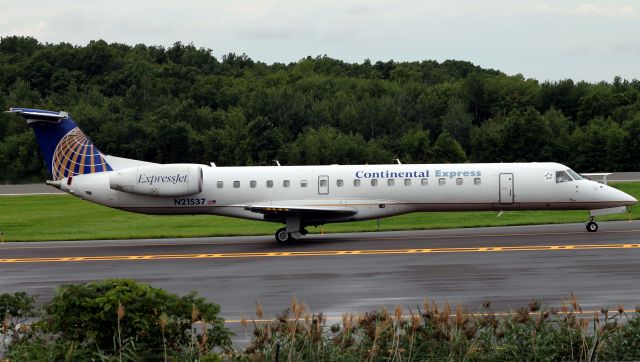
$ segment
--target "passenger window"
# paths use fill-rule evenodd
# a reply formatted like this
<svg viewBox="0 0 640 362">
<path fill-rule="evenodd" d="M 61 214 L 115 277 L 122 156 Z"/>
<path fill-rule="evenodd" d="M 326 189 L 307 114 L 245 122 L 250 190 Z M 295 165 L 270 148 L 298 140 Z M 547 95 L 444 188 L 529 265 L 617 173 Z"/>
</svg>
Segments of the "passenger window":
<svg viewBox="0 0 640 362">
<path fill-rule="evenodd" d="M 411 184 L 411 179 L 409 178 L 405 179 L 404 180 L 404 185 L 406 186 L 410 186 Z"/>
<path fill-rule="evenodd" d="M 378 185 L 378 179 L 371 179 L 371 186 L 375 186 L 374 187 Z"/>
<path fill-rule="evenodd" d="M 474 185 L 481 185 L 481 178 L 474 178 Z"/>
<path fill-rule="evenodd" d="M 354 185 L 354 187 L 359 187 L 361 184 L 361 180 L 359 179 L 354 179 L 353 183 Z"/>
<path fill-rule="evenodd" d="M 571 177 L 564 171 L 557 171 L 556 174 L 556 183 L 560 183 L 572 181 Z"/>
<path fill-rule="evenodd" d="M 272 180 L 268 180 L 266 183 L 267 188 L 273 188 L 274 182 Z"/>
<path fill-rule="evenodd" d="M 223 188 L 223 181 L 217 181 L 217 188 Z"/>
<path fill-rule="evenodd" d="M 240 181 L 233 181 L 233 188 L 239 188 L 240 186 Z"/>
<path fill-rule="evenodd" d="M 388 179 L 387 182 L 388 186 L 394 186 L 395 182 L 395 180 L 393 179 Z"/>
<path fill-rule="evenodd" d="M 444 178 L 439 178 L 438 184 L 441 186 L 444 186 L 446 183 L 446 179 Z"/>
<path fill-rule="evenodd" d="M 462 185 L 463 183 L 463 178 L 457 178 L 456 181 L 456 185 Z"/>
<path fill-rule="evenodd" d="M 300 186 L 304 188 L 306 188 L 308 184 L 307 180 L 301 180 L 300 182 Z"/>
<path fill-rule="evenodd" d="M 257 184 L 257 181 L 253 180 L 251 180 L 250 183 L 250 188 L 256 188 Z"/>
<path fill-rule="evenodd" d="M 320 187 L 327 187 L 328 185 L 328 180 L 324 179 L 321 179 L 320 182 Z"/>
<path fill-rule="evenodd" d="M 422 178 L 421 181 L 421 186 L 427 186 L 428 184 L 428 179 L 426 178 Z"/>
<path fill-rule="evenodd" d="M 290 180 L 283 180 L 283 187 L 286 188 L 290 187 Z"/>
<path fill-rule="evenodd" d="M 336 185 L 337 183 L 337 187 L 343 187 L 344 183 L 342 179 L 338 179 Z"/>
</svg>

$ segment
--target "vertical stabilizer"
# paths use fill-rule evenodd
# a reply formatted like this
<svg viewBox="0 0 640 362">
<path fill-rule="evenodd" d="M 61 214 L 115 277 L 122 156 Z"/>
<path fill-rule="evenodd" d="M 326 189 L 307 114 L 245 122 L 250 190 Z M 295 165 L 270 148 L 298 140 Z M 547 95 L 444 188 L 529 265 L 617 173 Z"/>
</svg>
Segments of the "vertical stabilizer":
<svg viewBox="0 0 640 362">
<path fill-rule="evenodd" d="M 15 113 L 25 118 L 34 131 L 45 160 L 53 180 L 59 180 L 71 176 L 108 171 L 112 171 L 111 167 L 100 152 L 93 144 L 91 140 L 80 130 L 75 122 L 67 112 L 60 112 L 22 108 L 11 108 L 7 113 Z"/>
</svg>

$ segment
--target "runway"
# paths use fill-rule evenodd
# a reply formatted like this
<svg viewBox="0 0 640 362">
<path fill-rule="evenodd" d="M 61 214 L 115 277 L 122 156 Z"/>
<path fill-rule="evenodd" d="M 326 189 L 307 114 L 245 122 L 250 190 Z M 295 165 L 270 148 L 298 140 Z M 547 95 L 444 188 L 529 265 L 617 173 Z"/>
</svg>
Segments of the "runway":
<svg viewBox="0 0 640 362">
<path fill-rule="evenodd" d="M 414 308 L 426 297 L 441 303 L 461 304 L 470 311 L 476 311 L 483 302 L 489 300 L 496 312 L 524 305 L 534 297 L 557 307 L 573 291 L 585 310 L 598 310 L 604 306 L 615 308 L 621 303 L 628 310 L 640 303 L 640 221 L 602 222 L 598 233 L 586 233 L 583 224 L 576 224 L 327 235 L 310 235 L 303 240 L 285 246 L 275 244 L 271 236 L 144 240 L 83 241 L 23 243 L 7 243 L 0 245 L 0 292 L 24 291 L 39 295 L 40 300 L 49 299 L 57 285 L 111 278 L 132 278 L 181 294 L 195 291 L 222 306 L 223 316 L 232 321 L 253 316 L 257 300 L 269 317 L 289 306 L 292 296 L 308 304 L 314 312 L 324 312 L 333 316 L 352 311 L 368 311 L 384 305 L 391 308 L 396 304 Z"/>
</svg>

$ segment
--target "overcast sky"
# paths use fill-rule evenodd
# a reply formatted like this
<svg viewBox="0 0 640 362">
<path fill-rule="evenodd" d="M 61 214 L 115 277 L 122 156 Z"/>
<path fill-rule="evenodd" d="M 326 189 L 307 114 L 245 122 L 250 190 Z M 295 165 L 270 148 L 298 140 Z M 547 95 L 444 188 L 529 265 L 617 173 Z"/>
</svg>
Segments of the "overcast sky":
<svg viewBox="0 0 640 362">
<path fill-rule="evenodd" d="M 455 59 L 469 61 L 486 68 L 494 68 L 509 74 L 521 73 L 526 77 L 543 81 L 569 78 L 595 82 L 603 80 L 610 82 L 616 74 L 626 79 L 640 79 L 640 1 L 609 1 L 463 0 L 351 1 L 347 0 L 297 1 L 253 0 L 214 1 L 110 0 L 67 0 L 45 1 L 23 0 L 0 0 L 0 36 L 29 35 L 43 42 L 66 42 L 83 45 L 94 39 L 125 43 L 169 46 L 177 41 L 211 49 L 216 57 L 229 52 L 245 53 L 255 60 L 266 62 L 295 62 L 306 56 L 325 55 L 350 62 L 361 62 L 365 59 L 406 61 Z"/>
</svg>

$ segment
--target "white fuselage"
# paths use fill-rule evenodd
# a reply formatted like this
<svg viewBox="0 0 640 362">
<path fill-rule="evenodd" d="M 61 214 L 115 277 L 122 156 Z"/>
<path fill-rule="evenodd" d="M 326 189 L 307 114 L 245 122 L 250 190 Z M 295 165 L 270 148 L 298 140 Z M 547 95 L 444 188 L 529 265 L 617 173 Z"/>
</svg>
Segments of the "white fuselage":
<svg viewBox="0 0 640 362">
<path fill-rule="evenodd" d="M 202 192 L 184 197 L 149 196 L 119 191 L 109 188 L 110 171 L 74 176 L 70 185 L 67 179 L 61 180 L 61 189 L 93 202 L 128 211 L 151 214 L 214 214 L 249 219 L 285 222 L 277 213 L 271 216 L 251 209 L 255 205 L 285 210 L 300 208 L 325 208 L 329 210 L 354 210 L 349 214 L 315 214 L 302 221 L 304 225 L 309 225 L 380 218 L 412 212 L 429 211 L 506 210 L 545 210 L 602 209 L 630 205 L 638 200 L 614 188 L 585 179 L 557 182 L 556 172 L 568 170 L 566 166 L 556 163 L 494 163 L 490 164 L 408 164 L 362 165 L 298 166 L 212 167 L 202 165 Z"/>
</svg>

